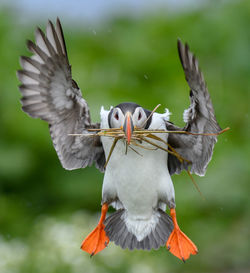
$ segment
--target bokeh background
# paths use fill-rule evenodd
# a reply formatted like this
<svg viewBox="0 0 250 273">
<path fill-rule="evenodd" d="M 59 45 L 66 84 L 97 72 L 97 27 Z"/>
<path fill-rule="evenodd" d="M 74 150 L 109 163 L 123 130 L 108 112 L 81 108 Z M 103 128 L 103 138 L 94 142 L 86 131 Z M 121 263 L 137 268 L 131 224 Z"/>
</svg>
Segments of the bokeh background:
<svg viewBox="0 0 250 273">
<path fill-rule="evenodd" d="M 250 47 L 250 1 L 100 1 L 1 1 L 0 6 L 0 273 L 28 273 L 133 272 L 158 273 L 177 272 L 250 272 L 250 216 L 249 152 Z M 159 103 L 163 104 L 160 111 L 167 107 L 172 113 L 171 121 L 183 126 L 182 113 L 189 106 L 188 89 L 177 53 L 176 42 L 178 37 L 187 42 L 198 58 L 209 88 L 217 118 L 222 128 L 229 126 L 231 130 L 220 136 L 205 177 L 194 177 L 206 199 L 201 198 L 186 174 L 172 177 L 175 185 L 178 217 L 180 225 L 184 231 L 198 246 L 199 254 L 192 257 L 184 264 L 163 248 L 148 252 L 123 250 L 113 244 L 92 259 L 79 249 L 82 240 L 95 226 L 99 217 L 103 174 L 99 173 L 94 167 L 69 172 L 62 168 L 52 145 L 47 124 L 39 120 L 30 119 L 21 109 L 16 70 L 20 68 L 18 60 L 20 55 L 28 55 L 25 45 L 26 39 L 34 39 L 34 29 L 38 25 L 44 29 L 48 18 L 55 20 L 56 16 L 61 17 L 74 78 L 78 83 L 90 107 L 93 121 L 98 121 L 101 104 L 107 107 L 126 101 L 134 101 L 151 110 Z"/>
</svg>

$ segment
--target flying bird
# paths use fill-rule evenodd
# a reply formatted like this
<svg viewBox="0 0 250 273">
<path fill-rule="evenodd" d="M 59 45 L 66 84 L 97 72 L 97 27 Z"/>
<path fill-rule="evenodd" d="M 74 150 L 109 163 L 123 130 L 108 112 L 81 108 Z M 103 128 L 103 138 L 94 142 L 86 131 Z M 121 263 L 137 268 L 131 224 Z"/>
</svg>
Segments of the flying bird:
<svg viewBox="0 0 250 273">
<path fill-rule="evenodd" d="M 183 45 L 181 41 L 177 42 L 179 56 L 190 91 L 190 107 L 184 111 L 183 117 L 186 124 L 183 129 L 169 121 L 169 110 L 162 114 L 148 110 L 135 103 L 129 102 L 121 103 L 107 110 L 102 107 L 100 113 L 100 123 L 92 123 L 89 108 L 76 82 L 72 79 L 71 66 L 69 62 L 62 28 L 59 18 L 54 26 L 49 20 L 45 33 L 38 27 L 35 32 L 35 42 L 27 41 L 28 50 L 32 53 L 31 57 L 21 57 L 20 62 L 22 69 L 16 73 L 21 83 L 19 87 L 22 94 L 22 109 L 33 118 L 39 118 L 46 121 L 49 125 L 49 129 L 53 144 L 63 168 L 70 170 L 84 168 L 93 164 L 104 174 L 102 193 L 102 202 L 101 215 L 98 225 L 83 241 L 81 246 L 82 250 L 94 255 L 103 250 L 111 240 L 123 248 L 136 249 L 157 249 L 162 246 L 166 246 L 172 254 L 184 261 L 198 252 L 196 245 L 183 233 L 177 223 L 175 193 L 171 176 L 187 170 L 200 176 L 204 175 L 208 164 L 211 159 L 215 142 L 221 129 L 216 120 L 214 111 L 204 78 L 199 68 L 197 58 L 191 53 L 187 44 Z M 116 209 L 110 216 L 106 217 L 110 205 Z M 169 214 L 165 213 L 167 208 L 171 210 Z"/>
</svg>

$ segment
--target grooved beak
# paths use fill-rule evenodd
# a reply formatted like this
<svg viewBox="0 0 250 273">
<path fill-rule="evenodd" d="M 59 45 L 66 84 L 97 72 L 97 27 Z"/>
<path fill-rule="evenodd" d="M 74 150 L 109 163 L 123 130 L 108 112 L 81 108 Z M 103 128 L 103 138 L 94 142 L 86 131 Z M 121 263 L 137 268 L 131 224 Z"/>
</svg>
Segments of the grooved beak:
<svg viewBox="0 0 250 273">
<path fill-rule="evenodd" d="M 123 130 L 125 133 L 127 139 L 127 143 L 130 144 L 132 133 L 133 135 L 134 126 L 132 120 L 131 113 L 129 112 L 127 112 L 125 116 L 125 122 L 124 120 Z"/>
</svg>

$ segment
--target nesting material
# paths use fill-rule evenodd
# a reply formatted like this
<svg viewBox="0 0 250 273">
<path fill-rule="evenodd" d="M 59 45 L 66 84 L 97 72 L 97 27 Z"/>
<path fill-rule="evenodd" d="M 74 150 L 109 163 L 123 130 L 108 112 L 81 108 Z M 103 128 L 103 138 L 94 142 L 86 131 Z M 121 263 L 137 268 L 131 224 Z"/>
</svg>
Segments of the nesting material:
<svg viewBox="0 0 250 273">
<path fill-rule="evenodd" d="M 128 147 L 135 152 L 139 154 L 133 146 L 136 146 L 144 149 L 148 149 L 153 150 L 160 149 L 165 151 L 177 157 L 180 162 L 186 161 L 191 164 L 191 162 L 180 155 L 169 143 L 165 141 L 161 138 L 154 134 L 167 134 L 165 133 L 172 134 L 182 134 L 195 135 L 212 136 L 216 136 L 221 134 L 231 129 L 228 127 L 217 133 L 195 133 L 184 131 L 178 131 L 156 130 L 146 130 L 135 128 L 131 137 L 130 145 L 126 141 L 126 148 L 125 153 L 127 153 Z M 68 134 L 71 136 L 98 137 L 102 136 L 106 137 L 110 137 L 114 139 L 112 146 L 111 146 L 109 154 L 104 167 L 106 167 L 109 161 L 117 143 L 120 140 L 126 140 L 126 136 L 124 131 L 120 128 L 108 128 L 106 129 L 87 129 L 91 133 L 83 134 Z M 186 170 L 193 183 L 197 190 L 202 197 L 202 194 L 189 170 Z M 151 144 L 152 148 L 143 145 L 143 143 Z M 156 140 L 162 143 L 162 146 L 151 140 Z"/>
</svg>

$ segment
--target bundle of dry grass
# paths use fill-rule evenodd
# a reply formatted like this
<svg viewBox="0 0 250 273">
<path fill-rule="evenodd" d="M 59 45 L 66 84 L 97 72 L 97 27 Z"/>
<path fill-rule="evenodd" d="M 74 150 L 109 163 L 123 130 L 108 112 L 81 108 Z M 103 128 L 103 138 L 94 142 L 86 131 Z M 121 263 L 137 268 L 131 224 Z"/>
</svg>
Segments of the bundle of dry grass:
<svg viewBox="0 0 250 273">
<path fill-rule="evenodd" d="M 126 142 L 126 148 L 125 153 L 127 153 L 128 147 L 136 153 L 140 155 L 138 151 L 136 151 L 135 147 L 138 147 L 149 150 L 155 150 L 160 149 L 177 157 L 180 162 L 187 161 L 185 162 L 191 163 L 190 161 L 182 157 L 169 143 L 155 134 L 183 134 L 194 135 L 213 136 L 217 136 L 231 129 L 228 127 L 217 133 L 195 133 L 184 131 L 178 131 L 156 130 L 146 130 L 138 128 L 135 128 L 131 137 L 130 143 Z M 116 145 L 119 140 L 126 140 L 126 135 L 122 128 L 107 128 L 105 129 L 87 129 L 91 133 L 85 134 L 70 134 L 68 135 L 75 136 L 95 137 L 99 136 L 110 137 L 114 139 L 112 146 L 111 146 L 109 154 L 106 160 L 105 169 L 107 165 L 114 150 Z M 199 193 L 202 195 L 194 179 L 189 170 L 186 170 L 188 174 L 195 186 Z M 152 148 L 148 146 L 143 145 L 144 143 L 151 144 Z M 158 143 L 155 142 L 151 140 L 156 140 Z M 159 142 L 164 145 L 159 145 Z"/>
</svg>

